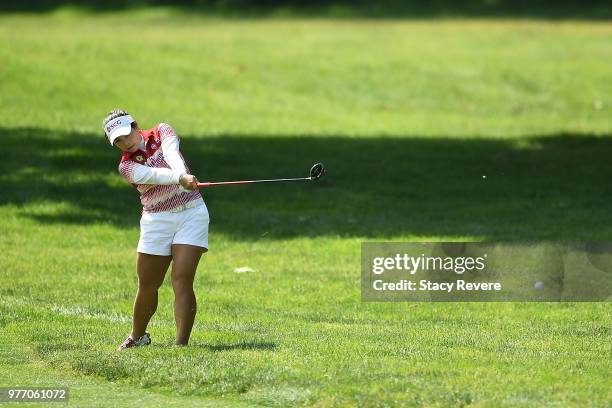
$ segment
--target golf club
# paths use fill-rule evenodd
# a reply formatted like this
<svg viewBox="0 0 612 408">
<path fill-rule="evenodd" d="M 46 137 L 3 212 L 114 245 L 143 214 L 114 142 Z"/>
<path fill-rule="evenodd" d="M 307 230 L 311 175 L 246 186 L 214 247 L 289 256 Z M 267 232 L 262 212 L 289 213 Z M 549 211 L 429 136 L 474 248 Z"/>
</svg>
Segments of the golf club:
<svg viewBox="0 0 612 408">
<path fill-rule="evenodd" d="M 197 183 L 198 187 L 208 187 L 225 185 L 246 184 L 273 182 L 298 181 L 306 180 L 309 181 L 316 181 L 324 175 L 325 171 L 324 165 L 321 163 L 316 163 L 311 167 L 310 172 L 308 177 L 296 178 L 271 179 L 257 180 L 230 181 L 216 182 L 209 182 Z"/>
</svg>

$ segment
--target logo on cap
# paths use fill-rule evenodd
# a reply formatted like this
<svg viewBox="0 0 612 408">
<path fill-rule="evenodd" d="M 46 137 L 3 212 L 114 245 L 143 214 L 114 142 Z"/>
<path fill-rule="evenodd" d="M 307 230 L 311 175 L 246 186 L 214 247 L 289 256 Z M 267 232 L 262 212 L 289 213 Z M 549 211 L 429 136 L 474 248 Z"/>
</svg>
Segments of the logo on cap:
<svg viewBox="0 0 612 408">
<path fill-rule="evenodd" d="M 121 124 L 121 119 L 118 119 L 118 120 L 111 124 L 106 127 L 106 132 L 109 133 L 110 133 L 112 129 L 113 129 Z"/>
</svg>

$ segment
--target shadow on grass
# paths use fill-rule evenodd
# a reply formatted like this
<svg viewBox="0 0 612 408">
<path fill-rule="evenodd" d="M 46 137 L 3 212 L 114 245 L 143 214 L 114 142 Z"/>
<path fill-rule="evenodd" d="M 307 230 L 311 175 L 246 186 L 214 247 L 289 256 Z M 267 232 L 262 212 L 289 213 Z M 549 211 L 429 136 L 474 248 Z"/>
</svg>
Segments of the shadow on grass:
<svg viewBox="0 0 612 408">
<path fill-rule="evenodd" d="M 612 15 L 612 6 L 605 0 L 462 0 L 439 0 L 433 1 L 401 0 L 380 0 L 376 1 L 356 0 L 220 0 L 184 0 L 178 1 L 156 0 L 41 0 L 34 2 L 26 2 L 19 0 L 0 1 L 0 12 L 41 13 L 54 11 L 63 7 L 76 7 L 87 12 L 103 13 L 124 10 L 131 11 L 159 6 L 170 7 L 187 15 L 198 15 L 228 18 L 355 18 L 378 19 L 419 18 L 471 18 L 516 18 L 609 20 Z"/>
<path fill-rule="evenodd" d="M 265 342 L 247 342 L 243 343 L 223 344 L 196 344 L 189 347 L 198 347 L 207 349 L 214 352 L 230 351 L 235 350 L 259 350 L 274 351 L 277 347 L 275 343 Z"/>
<path fill-rule="evenodd" d="M 202 349 L 214 352 L 230 351 L 235 350 L 253 350 L 272 351 L 276 350 L 277 346 L 275 343 L 267 342 L 248 342 L 225 344 L 209 344 L 192 342 L 187 346 L 180 346 L 172 345 L 171 348 L 186 349 L 186 350 L 193 349 Z M 154 343 L 150 347 L 154 348 L 167 349 L 169 346 L 165 344 Z"/>
<path fill-rule="evenodd" d="M 612 155 L 612 138 L 570 134 L 528 137 L 514 140 L 388 137 L 351 138 L 332 135 L 315 137 L 274 137 L 263 135 L 206 137 L 182 136 L 182 149 L 194 173 L 203 181 L 306 176 L 312 162 L 323 161 L 328 174 L 320 181 L 209 188 L 202 190 L 211 215 L 211 234 L 220 233 L 238 240 L 327 236 L 393 237 L 401 235 L 469 237 L 486 240 L 529 240 L 534 239 L 603 240 L 612 238 L 612 214 L 609 209 L 612 196 L 609 159 Z M 140 211 L 138 192 L 118 176 L 117 167 L 120 152 L 108 146 L 99 134 L 52 132 L 42 129 L 4 128 L 0 132 L 7 153 L 0 164 L 0 206 L 13 205 L 20 216 L 32 218 L 43 224 L 80 224 L 108 223 L 123 228 L 137 228 Z"/>
</svg>

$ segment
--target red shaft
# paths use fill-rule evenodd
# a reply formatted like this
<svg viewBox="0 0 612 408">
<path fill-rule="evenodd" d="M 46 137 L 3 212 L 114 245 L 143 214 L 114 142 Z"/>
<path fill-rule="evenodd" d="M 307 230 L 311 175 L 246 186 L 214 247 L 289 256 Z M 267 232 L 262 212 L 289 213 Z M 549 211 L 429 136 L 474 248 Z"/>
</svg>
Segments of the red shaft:
<svg viewBox="0 0 612 408">
<path fill-rule="evenodd" d="M 270 182 L 295 181 L 304 180 L 310 180 L 310 177 L 303 178 L 298 178 L 280 179 L 258 180 L 231 181 L 217 182 L 209 182 L 197 183 L 198 187 L 207 187 L 224 185 L 247 184 L 259 183 Z"/>
</svg>

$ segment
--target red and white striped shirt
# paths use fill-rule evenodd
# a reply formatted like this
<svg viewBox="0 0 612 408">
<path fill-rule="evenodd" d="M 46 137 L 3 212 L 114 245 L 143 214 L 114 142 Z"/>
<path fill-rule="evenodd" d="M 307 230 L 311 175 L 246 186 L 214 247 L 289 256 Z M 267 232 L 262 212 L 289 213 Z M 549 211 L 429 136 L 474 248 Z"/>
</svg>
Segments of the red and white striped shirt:
<svg viewBox="0 0 612 408">
<path fill-rule="evenodd" d="M 165 123 L 161 123 L 150 130 L 140 130 L 142 140 L 139 150 L 132 153 L 124 151 L 119 166 L 119 173 L 140 192 L 140 197 L 144 212 L 153 213 L 172 210 L 194 200 L 201 199 L 201 193 L 197 190 L 190 191 L 183 188 L 178 181 L 181 174 L 190 174 L 189 169 L 178 147 L 179 139 L 171 126 Z"/>
</svg>

